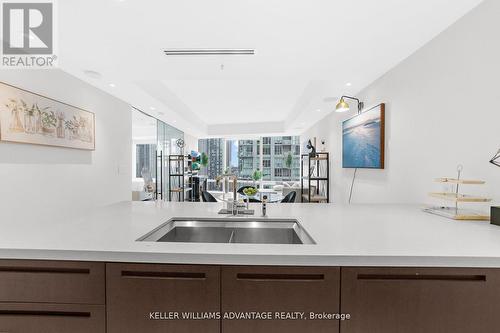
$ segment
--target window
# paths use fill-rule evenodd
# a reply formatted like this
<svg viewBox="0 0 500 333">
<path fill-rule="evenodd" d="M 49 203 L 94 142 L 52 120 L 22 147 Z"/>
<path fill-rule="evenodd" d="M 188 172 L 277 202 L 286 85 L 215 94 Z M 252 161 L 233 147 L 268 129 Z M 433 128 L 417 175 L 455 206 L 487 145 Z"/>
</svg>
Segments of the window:
<svg viewBox="0 0 500 333">
<path fill-rule="evenodd" d="M 282 169 L 280 168 L 275 168 L 274 171 L 274 176 L 277 177 L 282 177 Z"/>
<path fill-rule="evenodd" d="M 215 179 L 219 175 L 223 173 L 224 165 L 224 139 L 200 139 L 198 144 L 200 153 L 205 153 L 208 157 L 208 164 L 206 168 L 201 168 L 200 174 L 208 176 L 209 179 Z"/>
<path fill-rule="evenodd" d="M 155 163 L 156 145 L 152 144 L 136 144 L 136 173 L 135 178 L 142 178 L 142 171 L 143 169 L 151 175 L 154 171 Z"/>
<path fill-rule="evenodd" d="M 257 139 L 249 140 L 227 139 L 203 139 L 199 141 L 199 152 L 205 152 L 209 157 L 209 166 L 206 168 L 202 168 L 201 173 L 207 175 L 209 180 L 213 180 L 226 170 L 242 179 L 250 179 L 254 171 L 259 168 L 262 168 L 263 174 L 263 180 L 271 182 L 285 180 L 298 180 L 300 176 L 300 144 L 294 144 L 301 138 L 287 136 L 289 137 L 264 137 Z M 285 163 L 285 159 L 290 152 L 293 159 L 291 168 L 286 168 Z M 262 151 L 262 157 L 260 153 L 260 144 L 263 144 Z"/>
<path fill-rule="evenodd" d="M 284 178 L 290 178 L 291 174 L 291 170 L 289 169 L 282 169 L 282 174 Z"/>
</svg>

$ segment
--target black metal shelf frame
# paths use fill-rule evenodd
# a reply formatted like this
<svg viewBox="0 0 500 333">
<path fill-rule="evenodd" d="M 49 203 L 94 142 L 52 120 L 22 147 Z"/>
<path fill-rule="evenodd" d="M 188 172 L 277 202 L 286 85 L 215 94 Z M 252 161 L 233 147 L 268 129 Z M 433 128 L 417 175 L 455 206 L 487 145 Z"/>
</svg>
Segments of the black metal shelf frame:
<svg viewBox="0 0 500 333">
<path fill-rule="evenodd" d="M 321 182 L 326 182 L 326 202 L 329 203 L 330 201 L 330 179 L 329 152 L 317 152 L 312 156 L 309 154 L 301 154 L 301 202 L 304 202 L 304 186 L 305 180 L 307 183 L 307 196 L 308 202 L 313 202 L 314 196 L 311 196 L 311 184 L 316 183 L 315 195 L 319 196 Z M 326 176 L 321 175 L 320 162 L 326 162 Z M 314 166 L 316 170 L 316 176 L 313 177 L 311 173 L 312 166 Z M 305 170 L 304 166 L 307 165 L 307 175 L 304 175 Z"/>
</svg>

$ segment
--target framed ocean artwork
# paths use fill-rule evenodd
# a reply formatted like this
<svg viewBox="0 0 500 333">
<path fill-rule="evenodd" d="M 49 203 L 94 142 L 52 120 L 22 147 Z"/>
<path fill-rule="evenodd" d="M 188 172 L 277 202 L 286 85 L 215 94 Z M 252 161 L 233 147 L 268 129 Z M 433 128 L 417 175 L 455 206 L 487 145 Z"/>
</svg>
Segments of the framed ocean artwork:
<svg viewBox="0 0 500 333">
<path fill-rule="evenodd" d="M 0 82 L 0 141 L 63 147 L 87 150 L 95 150 L 95 117 L 94 113 L 70 105 L 32 92 Z"/>
<path fill-rule="evenodd" d="M 361 168 L 384 169 L 384 164 L 385 154 L 384 150 L 385 144 L 385 104 L 380 104 L 365 111 L 347 120 L 342 123 L 342 162 L 343 168 Z"/>
</svg>

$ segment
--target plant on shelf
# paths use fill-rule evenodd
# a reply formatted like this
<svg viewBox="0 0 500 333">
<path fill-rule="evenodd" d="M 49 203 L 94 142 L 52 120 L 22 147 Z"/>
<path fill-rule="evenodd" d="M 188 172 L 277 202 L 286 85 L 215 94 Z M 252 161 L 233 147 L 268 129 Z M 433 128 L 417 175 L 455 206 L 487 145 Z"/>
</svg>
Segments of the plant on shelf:
<svg viewBox="0 0 500 333">
<path fill-rule="evenodd" d="M 200 162 L 201 166 L 206 167 L 208 166 L 209 159 L 207 154 L 204 152 L 202 152 L 201 155 Z"/>
</svg>

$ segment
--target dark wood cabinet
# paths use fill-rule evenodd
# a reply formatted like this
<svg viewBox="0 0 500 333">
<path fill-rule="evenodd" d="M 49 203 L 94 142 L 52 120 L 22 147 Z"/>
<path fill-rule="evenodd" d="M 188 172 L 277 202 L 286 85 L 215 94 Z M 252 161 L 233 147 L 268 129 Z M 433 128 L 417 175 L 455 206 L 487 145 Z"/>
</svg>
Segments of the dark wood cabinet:
<svg viewBox="0 0 500 333">
<path fill-rule="evenodd" d="M 51 304 L 37 303 L 0 303 L 0 332 L 19 333 L 105 333 L 105 307 L 100 305 Z"/>
<path fill-rule="evenodd" d="M 17 333 L 105 333 L 105 263 L 56 261 L 30 260 L 0 260 L 0 332 Z"/>
<path fill-rule="evenodd" d="M 134 264 L 107 264 L 107 333 L 135 332 L 162 333 L 167 332 L 186 333 L 197 332 L 220 333 L 220 320 L 216 319 L 207 320 L 193 319 L 182 319 L 183 313 L 189 312 L 197 316 L 207 313 L 216 313 L 220 311 L 220 268 L 215 266 L 166 265 Z M 168 319 L 173 313 L 177 313 L 180 317 Z"/>
<path fill-rule="evenodd" d="M 440 332 L 438 333 L 489 333 L 498 331 L 500 326 L 500 269 L 411 268 L 342 268 L 341 312 L 351 314 L 351 320 L 341 322 L 341 333 L 389 333 L 393 332 L 418 333 Z"/>
<path fill-rule="evenodd" d="M 222 309 L 223 313 L 237 312 L 272 312 L 273 317 L 276 312 L 291 313 L 295 312 L 302 313 L 307 318 L 310 312 L 319 313 L 338 313 L 339 309 L 340 283 L 340 268 L 316 267 L 276 267 L 246 266 L 244 267 L 222 267 L 221 275 L 222 295 Z M 265 333 L 269 332 L 276 333 L 313 332 L 317 333 L 326 332 L 333 333 L 338 332 L 339 322 L 335 320 L 281 319 L 274 318 L 270 320 L 222 320 L 222 333 L 239 333 L 254 332 Z"/>
<path fill-rule="evenodd" d="M 0 302 L 32 302 L 55 303 L 98 304 L 105 304 L 105 263 L 56 261 L 28 260 L 0 260 Z"/>
<path fill-rule="evenodd" d="M 500 326 L 500 269 L 458 268 L 367 268 L 247 266 L 227 266 L 105 263 L 29 260 L 0 260 L 0 332 L 19 333 L 80 333 L 165 332 L 188 333 L 194 332 L 223 333 L 292 333 L 296 332 L 387 333 L 397 332 L 414 333 L 487 333 L 496 332 Z M 342 321 L 309 317 L 311 313 L 322 315 L 342 313 L 350 315 L 350 319 Z M 236 318 L 243 314 L 252 314 L 256 317 Z"/>
</svg>

